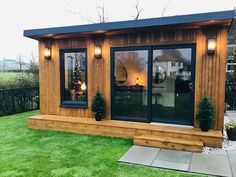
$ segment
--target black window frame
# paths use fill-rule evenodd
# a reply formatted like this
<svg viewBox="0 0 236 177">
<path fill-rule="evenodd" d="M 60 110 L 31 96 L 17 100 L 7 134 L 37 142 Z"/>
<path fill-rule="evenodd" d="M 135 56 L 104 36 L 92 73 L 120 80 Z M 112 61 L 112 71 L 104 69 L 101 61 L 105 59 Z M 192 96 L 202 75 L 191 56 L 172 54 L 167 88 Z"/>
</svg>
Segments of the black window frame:
<svg viewBox="0 0 236 177">
<path fill-rule="evenodd" d="M 196 80 L 195 76 L 196 68 L 196 43 L 194 42 L 192 43 L 180 43 L 172 44 L 150 45 L 131 46 L 117 47 L 112 47 L 110 48 L 111 60 L 110 66 L 111 70 L 110 74 L 111 80 L 110 86 L 111 90 L 110 89 L 111 99 L 110 101 L 111 105 L 111 119 L 114 120 L 128 121 L 139 122 L 144 122 L 148 123 L 153 122 L 157 122 L 175 124 L 193 126 L 194 122 L 194 115 L 195 109 L 194 105 L 195 101 L 195 86 L 193 89 L 193 96 L 192 101 L 193 99 L 192 112 L 192 119 L 190 122 L 184 123 L 186 122 L 171 121 L 167 121 L 163 122 L 159 121 L 153 121 L 151 116 L 152 112 L 151 100 L 152 96 L 151 94 L 152 86 L 152 66 L 153 50 L 169 49 L 184 48 L 191 48 L 192 51 L 191 60 L 192 61 L 191 66 L 192 75 L 191 75 L 193 82 L 194 80 L 194 86 Z M 114 113 L 114 83 L 115 79 L 114 76 L 115 62 L 115 58 L 114 56 L 115 52 L 126 51 L 134 51 L 136 50 L 148 50 L 148 72 L 147 70 L 148 78 L 148 88 L 147 86 L 148 92 L 148 108 L 147 117 L 143 118 L 137 117 L 132 117 L 134 118 L 127 117 L 115 116 Z"/>
<path fill-rule="evenodd" d="M 88 75 L 87 55 L 87 49 L 85 48 L 71 48 L 67 49 L 60 49 L 59 53 L 60 55 L 60 99 L 60 107 L 75 108 L 88 108 L 88 78 L 87 80 Z M 65 61 L 64 54 L 67 53 L 74 53 L 76 52 L 84 52 L 85 54 L 85 77 L 86 89 L 85 102 L 71 101 L 67 101 L 63 100 L 65 99 Z"/>
<path fill-rule="evenodd" d="M 126 46 L 124 47 L 111 47 L 110 49 L 111 59 L 110 68 L 111 70 L 110 74 L 111 80 L 110 84 L 111 92 L 110 91 L 111 97 L 110 103 L 111 105 L 111 119 L 114 120 L 121 120 L 137 122 L 142 122 L 149 123 L 150 121 L 150 113 L 149 115 L 150 109 L 149 111 L 150 107 L 148 105 L 147 108 L 147 113 L 146 117 L 135 117 L 129 118 L 131 117 L 118 116 L 114 116 L 114 91 L 115 85 L 114 87 L 115 79 L 114 75 L 115 67 L 115 52 L 135 51 L 146 51 L 148 52 L 147 71 L 147 90 L 149 90 L 150 89 L 149 78 L 150 73 L 148 72 L 151 72 L 150 63 L 150 58 L 152 55 L 151 51 L 152 47 L 150 46 Z M 150 96 L 148 93 L 148 96 L 147 100 L 149 103 L 150 98 L 148 97 Z"/>
</svg>

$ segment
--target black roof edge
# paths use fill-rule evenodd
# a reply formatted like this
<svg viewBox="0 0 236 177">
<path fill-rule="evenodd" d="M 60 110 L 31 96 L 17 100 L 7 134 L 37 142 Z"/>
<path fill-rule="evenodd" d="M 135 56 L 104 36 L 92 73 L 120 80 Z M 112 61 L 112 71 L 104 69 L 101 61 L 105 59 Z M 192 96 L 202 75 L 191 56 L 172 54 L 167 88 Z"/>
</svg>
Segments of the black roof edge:
<svg viewBox="0 0 236 177">
<path fill-rule="evenodd" d="M 128 29 L 146 27 L 159 26 L 172 25 L 183 24 L 201 22 L 216 20 L 216 21 L 223 20 L 231 20 L 234 18 L 235 12 L 234 10 L 230 10 L 226 11 L 212 12 L 194 14 L 182 15 L 163 17 L 156 18 L 142 19 L 136 20 L 122 21 L 103 23 L 90 24 L 82 25 L 71 26 L 57 27 L 48 28 L 34 29 L 24 30 L 24 36 L 27 37 L 33 38 L 38 36 L 51 35 L 65 34 L 74 33 L 91 32 L 100 31 L 117 30 Z"/>
</svg>

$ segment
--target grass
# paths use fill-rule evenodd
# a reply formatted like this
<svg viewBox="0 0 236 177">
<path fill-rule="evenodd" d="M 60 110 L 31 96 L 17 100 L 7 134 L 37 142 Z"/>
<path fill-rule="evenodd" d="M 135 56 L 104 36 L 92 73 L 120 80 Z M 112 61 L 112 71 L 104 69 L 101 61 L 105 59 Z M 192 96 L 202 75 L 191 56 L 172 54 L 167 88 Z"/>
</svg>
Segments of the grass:
<svg viewBox="0 0 236 177">
<path fill-rule="evenodd" d="M 174 171 L 152 168 L 141 166 L 122 164 L 116 161 L 129 149 L 132 144 L 130 140 L 115 138 L 110 138 L 95 136 L 82 135 L 69 133 L 48 131 L 33 130 L 27 129 L 27 117 L 39 113 L 36 111 L 12 115 L 10 116 L 0 117 L 0 176 L 3 177 L 142 177 L 161 176 L 159 177 L 199 176 Z"/>
<path fill-rule="evenodd" d="M 20 73 L 14 72 L 0 72 L 0 82 L 8 81 L 13 79 Z"/>
<path fill-rule="evenodd" d="M 17 88 L 21 85 L 22 85 L 22 79 L 24 79 L 24 80 L 32 83 L 32 85 L 35 81 L 35 79 L 32 73 L 22 72 L 0 72 L 0 89 Z"/>
</svg>

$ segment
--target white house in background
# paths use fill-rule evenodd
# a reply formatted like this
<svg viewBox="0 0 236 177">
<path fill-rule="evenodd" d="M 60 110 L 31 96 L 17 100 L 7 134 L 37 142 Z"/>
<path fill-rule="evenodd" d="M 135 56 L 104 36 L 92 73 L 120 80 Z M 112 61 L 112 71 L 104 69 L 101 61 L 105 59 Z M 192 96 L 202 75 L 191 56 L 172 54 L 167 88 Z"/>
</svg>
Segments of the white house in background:
<svg viewBox="0 0 236 177">
<path fill-rule="evenodd" d="M 228 56 L 227 61 L 226 72 L 231 73 L 236 73 L 236 44 L 231 44 L 233 45 L 229 45 L 227 46 L 228 52 Z"/>
<path fill-rule="evenodd" d="M 227 62 L 226 69 L 227 73 L 236 73 L 236 15 L 231 25 L 228 36 L 228 40 L 227 51 L 228 49 Z"/>
</svg>

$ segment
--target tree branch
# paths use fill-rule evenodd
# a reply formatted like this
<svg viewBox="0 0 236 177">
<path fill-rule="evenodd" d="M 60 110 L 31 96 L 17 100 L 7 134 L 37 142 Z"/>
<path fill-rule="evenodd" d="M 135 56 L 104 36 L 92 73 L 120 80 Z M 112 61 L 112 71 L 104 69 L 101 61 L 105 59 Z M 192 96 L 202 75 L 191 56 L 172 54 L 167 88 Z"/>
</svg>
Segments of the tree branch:
<svg viewBox="0 0 236 177">
<path fill-rule="evenodd" d="M 170 1 L 171 0 L 168 0 L 162 12 L 162 17 L 164 16 L 164 12 L 165 13 Z"/>
<path fill-rule="evenodd" d="M 142 11 L 143 11 L 143 8 L 140 8 L 139 4 L 140 6 L 140 0 L 137 0 L 135 5 L 134 5 L 136 12 L 136 14 L 134 18 L 136 20 L 138 20 Z"/>
</svg>

